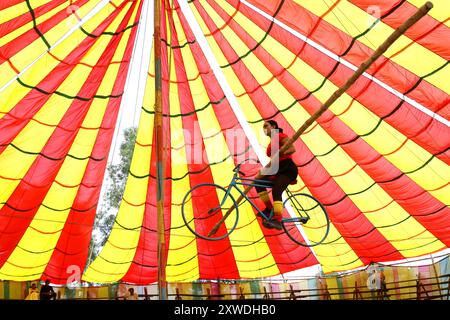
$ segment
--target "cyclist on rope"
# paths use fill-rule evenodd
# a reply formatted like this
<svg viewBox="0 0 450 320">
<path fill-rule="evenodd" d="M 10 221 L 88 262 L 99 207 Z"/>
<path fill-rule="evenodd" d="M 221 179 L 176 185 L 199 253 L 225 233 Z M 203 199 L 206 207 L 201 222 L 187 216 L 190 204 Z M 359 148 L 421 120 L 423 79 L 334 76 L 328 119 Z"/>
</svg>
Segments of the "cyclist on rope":
<svg viewBox="0 0 450 320">
<path fill-rule="evenodd" d="M 265 204 L 264 214 L 269 218 L 272 208 L 273 210 L 273 215 L 270 221 L 263 218 L 263 225 L 267 228 L 281 230 L 282 211 L 283 209 L 282 194 L 289 184 L 294 184 L 298 174 L 297 167 L 292 159 L 292 154 L 296 151 L 293 145 L 280 155 L 279 156 L 279 161 L 277 173 L 266 175 L 263 173 L 268 171 L 266 167 L 259 173 L 264 176 L 259 179 L 267 181 L 267 186 L 272 188 L 273 206 L 270 200 L 266 187 L 260 186 L 255 187 L 259 197 Z M 266 153 L 269 157 L 280 149 L 288 142 L 289 138 L 278 125 L 276 121 L 272 120 L 269 120 L 264 123 L 263 128 L 265 134 L 272 139 L 267 148 Z"/>
</svg>

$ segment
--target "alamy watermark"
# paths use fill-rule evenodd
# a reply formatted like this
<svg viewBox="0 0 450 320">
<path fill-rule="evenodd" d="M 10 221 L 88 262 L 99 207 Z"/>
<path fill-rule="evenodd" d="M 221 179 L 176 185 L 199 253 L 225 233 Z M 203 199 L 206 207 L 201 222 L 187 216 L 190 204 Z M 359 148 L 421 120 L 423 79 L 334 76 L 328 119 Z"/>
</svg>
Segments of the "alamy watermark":
<svg viewBox="0 0 450 320">
<path fill-rule="evenodd" d="M 256 164 L 255 159 L 257 158 L 256 153 L 242 128 L 235 128 L 224 130 L 223 132 L 211 131 L 201 132 L 199 126 L 193 125 L 194 130 L 181 129 L 171 132 L 171 138 L 170 151 L 172 165 L 183 165 L 210 164 L 223 162 L 227 159 L 231 157 L 235 164 L 241 163 Z M 270 158 L 273 158 L 280 146 L 279 136 L 276 130 L 271 130 L 271 137 L 270 141 L 271 147 L 271 151 Z M 264 175 L 273 175 L 277 173 L 279 168 L 279 161 L 276 157 L 270 164 L 264 168 Z M 258 142 L 262 140 L 261 135 L 265 133 L 262 130 L 257 137 Z M 184 148 L 184 152 L 179 151 Z"/>
</svg>

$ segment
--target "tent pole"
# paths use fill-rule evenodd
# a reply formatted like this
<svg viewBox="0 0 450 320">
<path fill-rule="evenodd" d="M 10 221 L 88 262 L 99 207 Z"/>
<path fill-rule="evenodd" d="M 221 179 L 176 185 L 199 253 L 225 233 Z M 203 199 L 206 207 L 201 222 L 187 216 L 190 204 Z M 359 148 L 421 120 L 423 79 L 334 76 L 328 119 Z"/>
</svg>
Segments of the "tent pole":
<svg viewBox="0 0 450 320">
<path fill-rule="evenodd" d="M 156 159 L 157 165 L 156 169 L 157 201 L 157 223 L 158 245 L 157 251 L 158 269 L 158 284 L 159 300 L 168 300 L 167 290 L 166 273 L 165 243 L 164 206 L 164 163 L 163 158 L 164 154 L 163 149 L 163 130 L 162 107 L 162 87 L 161 64 L 161 33 L 160 29 L 161 19 L 161 5 L 160 0 L 154 0 L 154 45 L 155 67 L 155 114 L 154 123 L 156 150 Z"/>
<path fill-rule="evenodd" d="M 425 15 L 433 8 L 433 4 L 428 1 L 421 7 L 418 10 L 415 14 L 408 19 L 387 38 L 372 55 L 366 61 L 362 63 L 352 76 L 348 79 L 344 85 L 334 92 L 332 96 L 307 120 L 305 122 L 279 151 L 272 157 L 268 167 L 270 163 L 278 161 L 279 157 L 279 153 L 289 149 L 292 145 L 308 127 L 322 115 L 342 94 L 352 86 L 356 81 L 373 63 L 378 58 L 403 34 L 414 24 Z M 220 226 L 236 207 L 231 206 L 221 220 L 216 224 L 208 235 L 211 236 L 216 233 Z M 236 202 L 236 206 L 240 203 L 244 197 L 240 196 Z M 250 191 L 252 187 L 245 188 L 244 193 L 246 194 Z M 259 179 L 263 177 L 259 173 L 255 179 Z"/>
</svg>

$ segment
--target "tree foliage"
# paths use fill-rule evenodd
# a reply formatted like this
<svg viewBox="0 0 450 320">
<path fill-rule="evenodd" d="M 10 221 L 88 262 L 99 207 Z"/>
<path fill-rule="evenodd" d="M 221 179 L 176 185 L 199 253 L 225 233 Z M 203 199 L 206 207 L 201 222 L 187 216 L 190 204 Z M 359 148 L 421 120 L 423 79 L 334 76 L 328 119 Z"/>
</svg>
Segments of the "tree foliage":
<svg viewBox="0 0 450 320">
<path fill-rule="evenodd" d="M 118 164 L 110 164 L 107 168 L 109 182 L 105 197 L 106 210 L 114 209 L 118 209 L 122 198 L 131 162 L 137 130 L 135 127 L 124 129 L 124 139 L 120 146 L 120 153 L 119 151 L 120 160 Z"/>
<path fill-rule="evenodd" d="M 130 166 L 136 138 L 137 128 L 135 127 L 132 127 L 124 129 L 123 134 L 124 138 L 120 146 L 119 155 L 120 158 L 117 164 L 111 164 L 107 166 L 107 177 L 106 182 L 107 184 L 102 206 L 98 208 L 90 248 L 91 251 L 90 256 L 91 259 L 95 258 L 98 254 L 106 241 L 114 222 L 123 195 Z"/>
</svg>

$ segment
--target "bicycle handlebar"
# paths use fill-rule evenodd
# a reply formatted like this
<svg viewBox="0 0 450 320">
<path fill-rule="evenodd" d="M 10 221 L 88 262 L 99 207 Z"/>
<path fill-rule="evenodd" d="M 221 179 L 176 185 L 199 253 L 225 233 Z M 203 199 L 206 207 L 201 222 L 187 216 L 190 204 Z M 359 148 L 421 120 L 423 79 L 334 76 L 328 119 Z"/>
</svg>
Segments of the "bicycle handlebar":
<svg viewBox="0 0 450 320">
<path fill-rule="evenodd" d="M 245 174 L 241 171 L 240 170 L 240 166 L 246 162 L 252 160 L 256 162 L 257 163 L 259 163 L 259 160 L 255 158 L 247 158 L 245 159 L 239 163 L 234 167 L 233 172 L 237 172 L 245 176 Z"/>
</svg>

